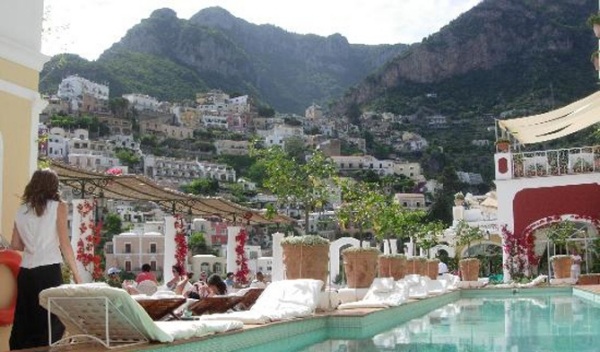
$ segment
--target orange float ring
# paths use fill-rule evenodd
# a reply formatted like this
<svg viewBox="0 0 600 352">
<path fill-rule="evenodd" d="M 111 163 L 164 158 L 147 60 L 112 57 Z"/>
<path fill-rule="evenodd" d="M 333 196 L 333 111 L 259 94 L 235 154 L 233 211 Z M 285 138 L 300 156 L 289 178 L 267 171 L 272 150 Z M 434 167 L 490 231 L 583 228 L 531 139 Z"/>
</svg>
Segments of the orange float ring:
<svg viewBox="0 0 600 352">
<path fill-rule="evenodd" d="M 0 250 L 0 265 L 6 265 L 11 271 L 16 281 L 18 275 L 22 258 L 20 254 L 16 251 L 8 249 Z M 10 325 L 13 323 L 16 301 L 16 294 L 12 298 L 11 303 L 6 307 L 0 307 L 0 326 Z"/>
</svg>

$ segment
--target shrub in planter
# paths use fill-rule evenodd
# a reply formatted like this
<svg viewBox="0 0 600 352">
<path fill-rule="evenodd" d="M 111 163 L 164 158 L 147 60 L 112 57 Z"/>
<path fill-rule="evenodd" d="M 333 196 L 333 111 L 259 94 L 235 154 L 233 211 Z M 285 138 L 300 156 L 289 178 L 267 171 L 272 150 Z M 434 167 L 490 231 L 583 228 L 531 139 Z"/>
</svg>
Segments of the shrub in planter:
<svg viewBox="0 0 600 352">
<path fill-rule="evenodd" d="M 406 256 L 402 254 L 392 254 L 390 255 L 380 255 L 379 258 L 378 269 L 379 267 L 379 277 L 392 277 L 396 280 L 400 280 L 405 276 L 406 270 L 406 262 L 407 264 Z"/>
<path fill-rule="evenodd" d="M 426 276 L 427 274 L 427 259 L 423 257 L 412 257 L 407 259 L 407 274 L 414 274 Z"/>
<path fill-rule="evenodd" d="M 467 258 L 459 260 L 459 264 L 462 281 L 477 281 L 479 275 L 480 263 L 479 259 L 475 258 Z"/>
<path fill-rule="evenodd" d="M 427 276 L 432 280 L 437 280 L 438 278 L 438 273 L 440 260 L 438 259 L 431 259 L 427 261 L 427 267 L 428 271 L 427 272 Z"/>
<path fill-rule="evenodd" d="M 311 278 L 321 280 L 326 283 L 329 270 L 329 241 L 321 236 L 311 235 L 305 235 L 303 236 L 293 236 L 285 237 L 281 243 L 283 251 L 283 261 L 285 265 L 287 279 Z"/>
<path fill-rule="evenodd" d="M 347 282 L 348 288 L 369 288 L 377 274 L 378 257 L 380 253 L 377 248 L 363 248 L 351 247 L 342 251 L 343 261 Z"/>
</svg>

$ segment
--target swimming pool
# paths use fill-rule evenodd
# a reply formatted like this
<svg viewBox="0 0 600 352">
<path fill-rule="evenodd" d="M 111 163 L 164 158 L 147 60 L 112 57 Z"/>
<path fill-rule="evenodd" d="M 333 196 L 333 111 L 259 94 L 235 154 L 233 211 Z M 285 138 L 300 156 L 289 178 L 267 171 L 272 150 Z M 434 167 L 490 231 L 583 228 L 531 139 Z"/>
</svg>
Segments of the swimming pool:
<svg viewBox="0 0 600 352">
<path fill-rule="evenodd" d="M 574 351 L 582 352 L 600 351 L 600 306 L 588 300 L 568 293 L 544 293 L 521 295 L 519 291 L 506 295 L 499 294 L 482 297 L 468 297 L 468 292 L 458 300 L 436 309 L 420 317 L 401 323 L 394 327 L 370 337 L 355 339 L 329 339 L 298 350 L 303 352 L 376 351 L 476 351 L 488 352 L 497 351 L 557 352 Z"/>
<path fill-rule="evenodd" d="M 347 316 L 336 313 L 299 320 L 282 322 L 236 332 L 221 334 L 199 341 L 172 345 L 154 345 L 151 350 L 188 351 L 291 351 L 314 352 L 333 351 L 338 352 L 361 351 L 508 351 L 513 352 L 534 351 L 575 351 L 579 352 L 600 351 L 600 319 L 600 296 L 570 287 L 550 287 L 533 289 L 463 290 L 424 300 L 406 303 L 400 306 L 360 316 Z"/>
</svg>

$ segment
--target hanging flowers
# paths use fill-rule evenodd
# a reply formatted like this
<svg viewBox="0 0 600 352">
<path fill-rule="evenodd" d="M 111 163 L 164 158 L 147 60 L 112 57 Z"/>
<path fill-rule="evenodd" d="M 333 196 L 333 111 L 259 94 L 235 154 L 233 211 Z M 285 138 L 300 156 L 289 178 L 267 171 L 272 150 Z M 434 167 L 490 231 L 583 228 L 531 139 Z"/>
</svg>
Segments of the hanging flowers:
<svg viewBox="0 0 600 352">
<path fill-rule="evenodd" d="M 76 259 L 81 262 L 86 271 L 90 272 L 94 280 L 100 279 L 103 275 L 103 269 L 101 266 L 101 256 L 95 253 L 95 247 L 101 242 L 101 236 L 102 222 L 98 221 L 96 224 L 89 214 L 97 207 L 96 200 L 91 201 L 87 200 L 82 200 L 84 201 L 77 206 L 77 210 L 81 218 L 81 222 L 79 226 L 79 238 L 77 242 L 77 246 Z"/>
<path fill-rule="evenodd" d="M 504 244 L 503 249 L 506 255 L 507 259 L 504 266 L 509 272 L 512 279 L 518 280 L 529 275 L 531 265 L 537 265 L 539 258 L 535 254 L 534 250 L 535 236 L 531 233 L 523 232 L 519 235 L 513 234 L 507 227 L 507 225 L 503 225 L 501 229 Z"/>
<path fill-rule="evenodd" d="M 248 238 L 248 232 L 242 227 L 239 232 L 235 237 L 236 243 L 236 247 L 235 247 L 237 270 L 235 274 L 236 282 L 243 284 L 247 284 L 248 282 L 249 271 L 248 264 L 248 260 L 245 254 L 245 245 Z"/>
<path fill-rule="evenodd" d="M 175 217 L 175 221 L 174 225 L 175 229 L 175 238 L 174 236 L 175 244 L 175 257 L 176 265 L 178 265 L 185 270 L 186 266 L 186 260 L 188 248 L 187 246 L 185 226 L 185 222 L 183 218 L 179 213 Z"/>
</svg>

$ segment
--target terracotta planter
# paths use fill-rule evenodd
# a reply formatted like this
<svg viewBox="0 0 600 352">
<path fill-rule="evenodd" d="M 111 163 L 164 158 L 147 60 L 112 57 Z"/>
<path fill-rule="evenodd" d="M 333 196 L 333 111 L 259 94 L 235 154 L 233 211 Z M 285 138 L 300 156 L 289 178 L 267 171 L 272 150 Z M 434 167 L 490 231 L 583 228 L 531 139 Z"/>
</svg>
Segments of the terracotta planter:
<svg viewBox="0 0 600 352">
<path fill-rule="evenodd" d="M 286 279 L 310 278 L 320 280 L 327 284 L 329 257 L 329 244 L 325 245 L 310 245 L 312 246 L 282 244 L 283 254 L 283 260 L 285 267 Z"/>
<path fill-rule="evenodd" d="M 379 252 L 370 250 L 359 251 L 353 250 L 347 250 L 342 253 L 345 273 L 346 274 L 347 284 L 348 288 L 369 288 L 377 274 L 377 267 Z"/>
<path fill-rule="evenodd" d="M 480 261 L 475 258 L 464 259 L 459 261 L 459 265 L 461 276 L 462 281 L 477 281 L 479 273 L 480 265 Z"/>
<path fill-rule="evenodd" d="M 571 273 L 570 269 L 573 261 L 570 256 L 555 256 L 551 258 L 551 263 L 555 279 L 561 279 L 570 278 Z"/>
<path fill-rule="evenodd" d="M 405 276 L 406 270 L 406 257 L 402 256 L 392 256 L 394 257 L 386 256 L 379 256 L 378 260 L 379 260 L 378 264 L 379 272 L 379 277 L 392 277 L 396 280 L 400 280 Z"/>
<path fill-rule="evenodd" d="M 580 274 L 577 284 L 580 285 L 595 285 L 600 284 L 600 274 L 582 274 L 581 276 Z"/>
<path fill-rule="evenodd" d="M 502 152 L 505 153 L 509 151 L 510 149 L 510 143 L 508 142 L 497 142 L 496 145 L 498 152 Z"/>
<path fill-rule="evenodd" d="M 439 264 L 440 261 L 437 259 L 432 259 L 427 261 L 427 276 L 432 280 L 437 280 L 438 276 Z"/>
<path fill-rule="evenodd" d="M 428 272 L 427 267 L 426 260 L 423 259 L 425 258 L 417 257 L 412 257 L 407 259 L 406 270 L 406 274 L 413 274 L 422 275 L 426 276 Z"/>
</svg>

